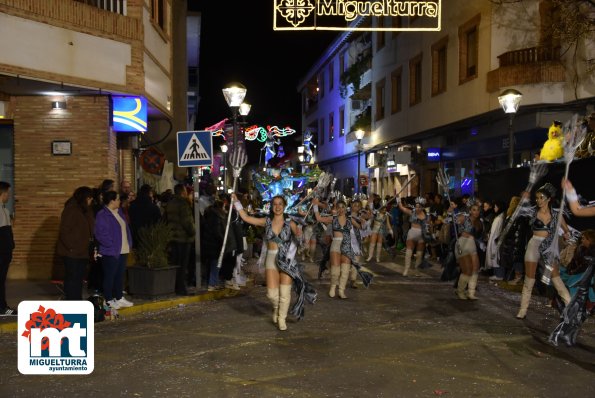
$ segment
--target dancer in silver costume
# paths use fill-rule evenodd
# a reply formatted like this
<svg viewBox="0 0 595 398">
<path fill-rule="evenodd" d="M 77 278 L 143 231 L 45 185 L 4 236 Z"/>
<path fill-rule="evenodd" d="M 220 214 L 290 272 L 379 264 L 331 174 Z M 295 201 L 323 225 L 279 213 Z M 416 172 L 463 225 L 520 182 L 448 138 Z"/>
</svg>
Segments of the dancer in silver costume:
<svg viewBox="0 0 595 398">
<path fill-rule="evenodd" d="M 525 319 L 535 281 L 535 277 L 539 260 L 543 256 L 545 249 L 549 247 L 553 239 L 557 238 L 558 232 L 555 227 L 558 211 L 552 208 L 551 202 L 555 196 L 556 191 L 552 184 L 547 183 L 537 190 L 535 195 L 537 208 L 529 207 L 524 207 L 521 212 L 528 213 L 531 217 L 531 224 L 533 231 L 533 235 L 527 245 L 524 259 L 525 265 L 525 278 L 522 293 L 520 307 L 516 317 L 518 319 Z M 566 305 L 570 300 L 569 292 L 560 277 L 559 266 L 556 262 L 551 275 L 551 282 Z M 567 238 L 569 230 L 563 218 L 561 226 Z M 524 192 L 523 196 L 528 197 L 529 193 Z"/>
<path fill-rule="evenodd" d="M 295 259 L 297 248 L 294 238 L 301 239 L 301 233 L 296 223 L 285 219 L 284 212 L 286 205 L 285 197 L 275 196 L 271 202 L 271 214 L 263 219 L 250 216 L 246 213 L 234 193 L 232 197 L 234 207 L 244 221 L 252 225 L 264 227 L 266 244 L 263 248 L 266 252 L 265 266 L 267 290 L 267 295 L 273 306 L 273 321 L 282 332 L 287 329 L 286 319 L 291 301 L 291 290 L 292 284 L 298 296 L 291 313 L 299 319 L 303 318 L 305 300 L 313 304 L 316 299 L 316 292 L 310 283 L 305 280 L 300 266 Z"/>
<path fill-rule="evenodd" d="M 415 267 L 418 268 L 421 264 L 423 260 L 425 249 L 424 231 L 429 228 L 427 224 L 429 219 L 424 210 L 425 200 L 422 196 L 415 199 L 415 207 L 413 210 L 404 206 L 399 198 L 397 198 L 399 209 L 404 213 L 410 216 L 411 226 L 407 234 L 406 245 L 405 266 L 403 276 L 407 276 L 410 267 L 414 249 L 416 250 Z"/>
</svg>

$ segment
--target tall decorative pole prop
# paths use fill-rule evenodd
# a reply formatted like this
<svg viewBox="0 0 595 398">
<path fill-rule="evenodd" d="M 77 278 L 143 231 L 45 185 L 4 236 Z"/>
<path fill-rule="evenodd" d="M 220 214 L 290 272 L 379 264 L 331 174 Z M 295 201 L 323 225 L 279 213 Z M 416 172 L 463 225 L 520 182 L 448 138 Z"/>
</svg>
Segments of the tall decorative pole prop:
<svg viewBox="0 0 595 398">
<path fill-rule="evenodd" d="M 238 146 L 233 148 L 230 161 L 233 169 L 233 185 L 232 192 L 235 192 L 237 187 L 237 182 L 241 174 L 242 168 L 246 165 L 247 161 L 247 155 L 244 146 Z M 231 221 L 232 209 L 230 205 L 223 243 L 219 257 L 217 267 L 221 268 L 223 259 Z"/>
<path fill-rule="evenodd" d="M 568 178 L 570 164 L 573 160 L 577 149 L 582 143 L 586 136 L 587 130 L 585 125 L 578 120 L 578 115 L 575 114 L 572 119 L 565 124 L 563 129 L 564 139 L 564 150 L 565 170 L 564 179 Z M 544 258 L 544 264 L 545 268 L 541 278 L 542 283 L 550 285 L 551 276 L 554 266 L 559 260 L 559 239 L 554 238 L 545 250 L 543 254 Z M 559 211 L 557 215 L 554 231 L 558 232 L 558 228 L 561 224 L 564 210 L 566 191 L 563 190 L 561 202 Z"/>
</svg>

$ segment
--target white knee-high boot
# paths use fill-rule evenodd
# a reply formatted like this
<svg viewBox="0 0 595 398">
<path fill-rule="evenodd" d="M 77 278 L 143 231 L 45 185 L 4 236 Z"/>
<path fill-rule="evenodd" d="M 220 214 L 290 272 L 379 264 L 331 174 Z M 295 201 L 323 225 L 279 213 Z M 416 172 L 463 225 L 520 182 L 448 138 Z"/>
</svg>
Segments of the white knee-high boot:
<svg viewBox="0 0 595 398">
<path fill-rule="evenodd" d="M 329 297 L 335 297 L 335 294 L 336 288 L 339 283 L 339 279 L 341 270 L 340 266 L 337 266 L 331 265 L 331 283 L 329 293 Z"/>
<path fill-rule="evenodd" d="M 267 288 L 267 297 L 270 301 L 273 307 L 273 311 L 272 318 L 274 324 L 277 324 L 279 311 L 279 299 L 280 295 L 279 292 L 279 288 Z"/>
<path fill-rule="evenodd" d="M 456 295 L 457 295 L 459 299 L 465 300 L 469 297 L 465 294 L 465 289 L 471 277 L 462 273 L 461 273 L 459 277 L 459 278 L 456 291 Z"/>
<path fill-rule="evenodd" d="M 552 285 L 554 286 L 558 293 L 566 305 L 569 303 L 571 298 L 569 292 L 567 288 L 561 279 L 559 275 L 555 277 L 551 278 Z"/>
<path fill-rule="evenodd" d="M 415 256 L 415 267 L 416 269 L 420 268 L 420 266 L 423 260 L 424 255 L 424 251 L 417 250 Z"/>
<path fill-rule="evenodd" d="M 369 248 L 369 255 L 367 259 L 365 260 L 368 262 L 372 260 L 374 253 L 375 244 L 371 242 L 370 241 Z"/>
<path fill-rule="evenodd" d="M 376 262 L 380 262 L 380 258 L 382 250 L 382 243 L 377 243 L 376 246 Z"/>
<path fill-rule="evenodd" d="M 342 299 L 346 299 L 347 297 L 345 294 L 345 287 L 346 287 L 350 272 L 351 264 L 347 263 L 342 263 L 340 267 L 339 286 L 338 292 L 338 296 Z"/>
<path fill-rule="evenodd" d="M 403 276 L 407 276 L 411 263 L 411 261 L 413 253 L 412 249 L 407 248 L 406 250 L 405 259 L 405 266 L 403 274 Z"/>
<path fill-rule="evenodd" d="M 279 330 L 283 331 L 287 329 L 286 319 L 288 312 L 291 299 L 291 291 L 292 285 L 281 284 L 279 287 L 279 303 L 278 326 Z"/>
<path fill-rule="evenodd" d="M 521 297 L 521 301 L 519 310 L 515 318 L 521 319 L 525 318 L 530 301 L 533 287 L 536 279 L 525 276 Z"/>
<path fill-rule="evenodd" d="M 470 278 L 468 284 L 468 289 L 467 298 L 473 300 L 477 300 L 477 298 L 475 295 L 478 279 L 478 273 L 473 273 Z"/>
</svg>

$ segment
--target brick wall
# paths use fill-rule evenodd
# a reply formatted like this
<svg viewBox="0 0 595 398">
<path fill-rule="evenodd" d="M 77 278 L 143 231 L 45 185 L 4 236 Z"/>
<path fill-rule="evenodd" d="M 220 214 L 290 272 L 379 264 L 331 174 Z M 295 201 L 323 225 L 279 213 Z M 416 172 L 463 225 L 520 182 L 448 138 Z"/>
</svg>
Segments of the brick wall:
<svg viewBox="0 0 595 398">
<path fill-rule="evenodd" d="M 14 227 L 16 247 L 8 278 L 19 279 L 47 279 L 62 273 L 62 264 L 54 255 L 61 212 L 65 202 L 77 187 L 83 185 L 95 187 L 107 178 L 116 180 L 117 158 L 116 139 L 109 127 L 109 102 L 106 96 L 75 96 L 67 97 L 67 110 L 50 110 L 51 97 L 13 97 L 14 115 L 15 222 Z M 53 156 L 51 152 L 52 140 L 67 140 L 72 142 L 72 156 Z"/>
</svg>

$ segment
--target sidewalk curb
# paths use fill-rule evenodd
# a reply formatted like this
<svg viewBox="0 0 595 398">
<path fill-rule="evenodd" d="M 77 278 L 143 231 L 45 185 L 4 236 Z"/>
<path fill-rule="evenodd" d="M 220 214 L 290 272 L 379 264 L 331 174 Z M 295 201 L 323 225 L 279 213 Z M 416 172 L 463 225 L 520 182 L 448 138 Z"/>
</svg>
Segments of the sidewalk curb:
<svg viewBox="0 0 595 398">
<path fill-rule="evenodd" d="M 132 307 L 125 308 L 118 310 L 120 320 L 124 320 L 129 317 L 133 317 L 145 313 L 165 309 L 175 308 L 181 305 L 185 305 L 207 301 L 212 301 L 223 298 L 234 297 L 240 295 L 242 291 L 239 291 L 228 289 L 218 291 L 201 293 L 193 296 L 187 296 L 139 304 Z M 18 331 L 18 322 L 15 317 L 15 322 L 6 322 L 0 323 L 0 333 L 12 333 Z"/>
</svg>

